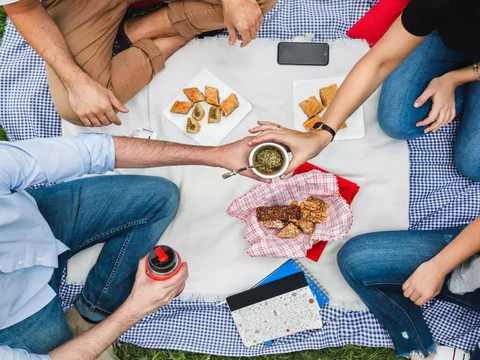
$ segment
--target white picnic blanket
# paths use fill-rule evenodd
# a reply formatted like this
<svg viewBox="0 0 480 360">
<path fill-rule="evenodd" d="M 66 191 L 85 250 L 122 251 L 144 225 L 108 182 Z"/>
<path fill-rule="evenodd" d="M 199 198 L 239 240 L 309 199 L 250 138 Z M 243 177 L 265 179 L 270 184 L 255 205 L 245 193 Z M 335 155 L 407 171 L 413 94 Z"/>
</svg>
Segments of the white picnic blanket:
<svg viewBox="0 0 480 360">
<path fill-rule="evenodd" d="M 331 44 L 329 66 L 322 67 L 279 66 L 276 62 L 277 40 L 257 40 L 244 49 L 229 47 L 224 39 L 205 39 L 192 42 L 172 56 L 167 62 L 167 68 L 155 77 L 152 83 L 127 104 L 131 113 L 122 116 L 123 126 L 98 129 L 110 134 L 131 136 L 136 128 L 145 127 L 160 133 L 162 139 L 189 144 L 194 142 L 162 116 L 163 109 L 180 90 L 202 69 L 206 68 L 253 104 L 253 110 L 223 142 L 228 143 L 248 135 L 248 129 L 253 127 L 258 119 L 271 120 L 287 127 L 293 127 L 293 101 L 292 88 L 294 81 L 345 76 L 362 55 L 368 50 L 368 46 L 361 41 L 338 41 Z M 116 170 L 121 174 L 140 174 L 162 176 L 177 184 L 181 192 L 181 204 L 177 216 L 160 239 L 160 243 L 167 244 L 178 250 L 189 264 L 191 274 L 181 299 L 212 301 L 223 300 L 227 295 L 246 290 L 282 263 L 284 259 L 249 258 L 245 252 L 248 245 L 243 238 L 245 226 L 242 221 L 229 217 L 226 211 L 231 202 L 257 185 L 253 180 L 241 177 L 224 180 L 220 177 L 224 171 L 220 169 L 187 166 L 138 170 Z M 376 117 L 379 92 L 377 92 L 365 103 L 366 138 L 359 140 L 335 142 L 311 162 L 355 182 L 362 188 L 353 203 L 354 225 L 346 239 L 330 243 L 318 263 L 307 260 L 301 260 L 331 296 L 331 305 L 353 310 L 364 309 L 364 305 L 343 280 L 336 264 L 336 253 L 345 241 L 355 235 L 375 231 L 408 229 L 409 171 L 407 143 L 390 139 L 378 127 Z M 98 246 L 78 255 L 69 262 L 67 282 L 82 283 L 99 253 Z M 63 123 L 63 136 L 73 136 L 79 132 L 91 130 Z"/>
</svg>

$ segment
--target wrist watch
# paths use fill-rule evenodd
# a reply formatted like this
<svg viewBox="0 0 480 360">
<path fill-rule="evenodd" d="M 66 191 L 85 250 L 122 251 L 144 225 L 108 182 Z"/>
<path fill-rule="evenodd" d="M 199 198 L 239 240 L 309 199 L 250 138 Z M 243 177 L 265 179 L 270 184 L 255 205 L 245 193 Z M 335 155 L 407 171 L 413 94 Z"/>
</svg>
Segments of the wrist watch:
<svg viewBox="0 0 480 360">
<path fill-rule="evenodd" d="M 332 136 L 332 142 L 336 135 L 336 131 L 334 129 L 322 122 L 317 122 L 312 126 L 312 130 L 317 131 L 325 131 L 329 132 Z"/>
</svg>

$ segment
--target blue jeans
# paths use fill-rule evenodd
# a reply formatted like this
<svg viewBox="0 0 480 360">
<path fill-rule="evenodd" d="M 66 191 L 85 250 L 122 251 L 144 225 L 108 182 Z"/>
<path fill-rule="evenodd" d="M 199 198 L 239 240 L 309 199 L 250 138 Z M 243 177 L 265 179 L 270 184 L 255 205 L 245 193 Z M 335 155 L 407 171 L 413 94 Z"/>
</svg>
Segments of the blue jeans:
<svg viewBox="0 0 480 360">
<path fill-rule="evenodd" d="M 346 281 L 360 297 L 389 333 L 396 348 L 398 356 L 406 356 L 412 353 L 420 353 L 426 356 L 435 350 L 435 343 L 422 315 L 421 308 L 403 296 L 402 285 L 422 263 L 431 259 L 450 243 L 464 228 L 429 231 L 396 231 L 375 233 L 358 236 L 348 241 L 338 254 L 338 265 Z M 460 296 L 452 293 L 447 289 L 447 280 L 438 298 L 480 311 L 480 290 Z"/>
<path fill-rule="evenodd" d="M 424 135 L 423 131 L 425 127 L 416 128 L 415 124 L 427 117 L 431 107 L 431 100 L 418 109 L 413 106 L 414 102 L 423 92 L 433 78 L 441 76 L 448 72 L 472 65 L 477 59 L 460 52 L 448 49 L 443 43 L 438 34 L 434 32 L 426 38 L 424 42 L 406 58 L 404 62 L 387 78 L 383 84 L 378 110 L 378 117 L 379 125 L 387 135 L 395 139 L 406 140 L 414 139 Z M 454 148 L 454 159 L 458 170 L 466 176 L 475 181 L 480 181 L 480 105 L 480 82 L 472 82 L 456 88 L 456 114 L 462 114 Z"/>
<path fill-rule="evenodd" d="M 59 256 L 59 266 L 55 271 L 50 284 L 58 294 L 58 285 L 69 258 L 81 251 L 99 243 L 105 243 L 97 262 L 88 275 L 85 286 L 76 303 L 78 310 L 84 317 L 94 321 L 101 321 L 114 312 L 125 300 L 130 293 L 133 286 L 139 260 L 145 256 L 156 244 L 162 233 L 175 216 L 179 201 L 179 194 L 177 186 L 163 178 L 140 176 L 104 176 L 78 180 L 36 190 L 28 190 L 36 201 L 40 211 L 49 224 L 55 236 L 66 244 L 71 250 Z M 45 354 L 69 340 L 72 336 L 63 313 L 58 295 L 42 310 L 25 320 L 0 332 L 0 344 L 15 348 L 24 349 L 31 353 Z"/>
</svg>

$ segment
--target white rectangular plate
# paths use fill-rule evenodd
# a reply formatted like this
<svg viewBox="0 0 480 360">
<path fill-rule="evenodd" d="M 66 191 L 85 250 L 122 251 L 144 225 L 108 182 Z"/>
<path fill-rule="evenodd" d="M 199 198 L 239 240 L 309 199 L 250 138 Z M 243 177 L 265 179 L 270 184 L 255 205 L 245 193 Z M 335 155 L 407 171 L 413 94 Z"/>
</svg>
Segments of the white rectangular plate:
<svg viewBox="0 0 480 360">
<path fill-rule="evenodd" d="M 183 88 L 188 88 L 197 87 L 205 96 L 205 86 L 210 86 L 219 89 L 220 102 L 227 98 L 231 93 L 235 93 L 239 103 L 239 107 L 230 116 L 226 117 L 222 116 L 222 121 L 217 124 L 208 124 L 208 115 L 211 106 L 205 102 L 199 103 L 205 109 L 205 117 L 200 121 L 201 129 L 199 133 L 195 134 L 186 133 L 187 118 L 191 115 L 192 109 L 188 115 L 176 114 L 169 112 L 175 101 L 189 101 L 183 91 L 176 96 L 163 111 L 163 115 L 196 142 L 200 145 L 209 146 L 218 146 L 223 140 L 249 113 L 252 109 L 252 105 L 237 93 L 207 70 L 203 70 L 191 81 Z"/>
<path fill-rule="evenodd" d="M 319 101 L 319 90 L 333 84 L 341 85 L 345 78 L 341 77 L 339 78 L 332 78 L 298 81 L 293 84 L 294 111 L 295 129 L 299 131 L 306 131 L 302 124 L 307 120 L 307 117 L 298 104 L 312 96 L 315 96 Z M 362 106 L 347 119 L 347 128 L 339 130 L 334 140 L 346 140 L 359 139 L 365 137 L 365 128 L 363 106 Z M 319 115 L 323 115 L 324 111 Z"/>
</svg>

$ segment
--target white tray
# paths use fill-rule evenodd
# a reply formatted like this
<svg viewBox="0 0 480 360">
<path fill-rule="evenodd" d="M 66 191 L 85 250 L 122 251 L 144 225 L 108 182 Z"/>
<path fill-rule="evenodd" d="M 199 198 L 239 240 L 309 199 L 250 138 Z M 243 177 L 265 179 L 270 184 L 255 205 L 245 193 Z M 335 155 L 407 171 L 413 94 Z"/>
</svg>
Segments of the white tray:
<svg viewBox="0 0 480 360">
<path fill-rule="evenodd" d="M 332 78 L 298 81 L 293 84 L 294 115 L 295 123 L 295 130 L 307 132 L 306 131 L 302 124 L 307 120 L 307 117 L 298 104 L 312 96 L 315 96 L 319 101 L 319 90 L 332 84 L 341 85 L 345 78 L 341 77 L 339 78 Z M 335 140 L 346 140 L 359 139 L 365 137 L 365 128 L 363 106 L 361 106 L 358 110 L 353 113 L 352 116 L 347 119 L 347 128 L 338 131 Z M 319 115 L 323 115 L 324 111 Z"/>
<path fill-rule="evenodd" d="M 191 115 L 192 109 L 188 115 L 176 114 L 169 112 L 175 101 L 189 101 L 183 91 L 178 94 L 168 105 L 163 111 L 163 115 L 185 133 L 200 145 L 209 146 L 218 146 L 223 140 L 249 113 L 252 109 L 252 105 L 237 93 L 207 70 L 202 70 L 194 79 L 187 84 L 184 88 L 197 87 L 205 96 L 205 86 L 215 87 L 219 90 L 220 100 L 221 101 L 228 97 L 231 93 L 235 93 L 239 103 L 239 107 L 230 116 L 226 117 L 222 116 L 222 121 L 217 124 L 208 124 L 208 114 L 211 106 L 205 102 L 200 103 L 205 111 L 205 117 L 200 121 L 201 129 L 199 133 L 195 134 L 186 133 L 187 118 Z"/>
</svg>

